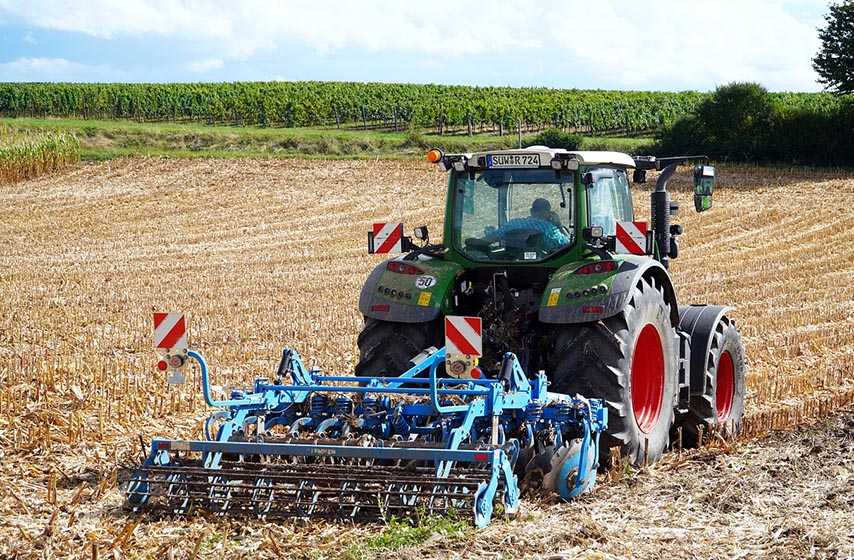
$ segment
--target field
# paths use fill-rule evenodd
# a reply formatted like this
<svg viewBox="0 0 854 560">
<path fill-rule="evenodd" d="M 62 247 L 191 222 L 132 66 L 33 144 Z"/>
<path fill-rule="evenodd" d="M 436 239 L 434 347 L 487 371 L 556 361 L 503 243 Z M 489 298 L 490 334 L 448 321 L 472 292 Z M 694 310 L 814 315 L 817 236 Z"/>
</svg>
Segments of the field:
<svg viewBox="0 0 854 560">
<path fill-rule="evenodd" d="M 408 534 L 401 526 L 279 525 L 258 520 L 238 523 L 221 520 L 139 521 L 122 510 L 122 484 L 153 436 L 199 437 L 205 412 L 194 373 L 184 388 L 168 387 L 153 365 L 151 311 L 184 311 L 188 316 L 191 346 L 205 355 L 219 385 L 243 385 L 273 371 L 283 346 L 295 347 L 309 364 L 321 365 L 328 373 L 352 373 L 361 321 L 357 308 L 360 286 L 380 257 L 366 255 L 365 235 L 373 221 L 401 220 L 410 227 L 426 224 L 440 238 L 445 175 L 423 162 L 129 158 L 75 166 L 40 179 L 0 186 L 0 538 L 0 558 L 46 558 L 449 557 L 538 558 L 563 549 L 578 557 L 734 557 L 740 554 L 795 558 L 854 554 L 850 510 L 854 504 L 853 417 L 841 414 L 854 400 L 854 173 L 754 168 L 721 168 L 713 210 L 700 215 L 693 213 L 687 169 L 671 181 L 675 198 L 683 203 L 681 256 L 671 265 L 681 301 L 732 305 L 745 342 L 748 365 L 746 413 L 742 440 L 691 455 L 672 454 L 655 467 L 602 484 L 594 494 L 569 505 L 525 504 L 517 521 L 497 521 L 483 532 L 448 523 L 423 537 L 426 543 L 394 552 L 375 535 Z M 647 216 L 648 194 L 638 192 L 639 214 Z M 830 418 L 823 427 L 801 428 L 811 420 Z M 775 429 L 800 428 L 765 440 Z"/>
</svg>

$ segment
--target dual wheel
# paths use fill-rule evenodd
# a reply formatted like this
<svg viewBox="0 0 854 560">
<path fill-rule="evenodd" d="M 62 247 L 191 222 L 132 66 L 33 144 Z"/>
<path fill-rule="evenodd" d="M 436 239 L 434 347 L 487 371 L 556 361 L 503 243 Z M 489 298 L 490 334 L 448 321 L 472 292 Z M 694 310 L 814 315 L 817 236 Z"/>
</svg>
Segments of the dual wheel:
<svg viewBox="0 0 854 560">
<path fill-rule="evenodd" d="M 706 433 L 714 429 L 737 431 L 744 409 L 744 357 L 740 334 L 728 317 L 721 316 L 710 333 L 696 332 L 691 335 L 710 342 L 703 346 L 704 359 L 694 361 L 706 370 L 691 377 L 693 381 L 702 377 L 702 383 L 692 383 L 692 393 L 686 413 L 678 413 L 678 356 L 677 339 L 671 323 L 671 312 L 660 287 L 651 279 L 642 279 L 636 285 L 628 304 L 618 315 L 592 323 L 561 326 L 557 334 L 550 367 L 553 383 L 550 389 L 557 392 L 605 399 L 609 414 L 608 431 L 601 436 L 600 445 L 601 464 L 606 464 L 611 448 L 619 448 L 623 459 L 638 465 L 657 461 L 669 445 L 673 433 L 680 425 L 689 435 L 683 437 L 683 445 L 689 446 L 697 442 L 696 435 L 702 426 Z"/>
</svg>

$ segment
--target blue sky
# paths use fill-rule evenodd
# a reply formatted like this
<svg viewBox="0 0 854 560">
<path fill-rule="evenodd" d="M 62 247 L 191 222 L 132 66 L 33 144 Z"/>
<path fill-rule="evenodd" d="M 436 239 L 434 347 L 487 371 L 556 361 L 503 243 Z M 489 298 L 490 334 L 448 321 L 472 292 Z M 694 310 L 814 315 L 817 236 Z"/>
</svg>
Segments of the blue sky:
<svg viewBox="0 0 854 560">
<path fill-rule="evenodd" d="M 634 90 L 709 90 L 734 81 L 756 81 L 772 91 L 821 91 L 810 61 L 820 47 L 816 29 L 824 26 L 828 2 L 813 0 L 430 0 L 293 1 L 253 0 L 0 0 L 0 81 L 157 82 L 304 80 L 418 83 Z"/>
</svg>

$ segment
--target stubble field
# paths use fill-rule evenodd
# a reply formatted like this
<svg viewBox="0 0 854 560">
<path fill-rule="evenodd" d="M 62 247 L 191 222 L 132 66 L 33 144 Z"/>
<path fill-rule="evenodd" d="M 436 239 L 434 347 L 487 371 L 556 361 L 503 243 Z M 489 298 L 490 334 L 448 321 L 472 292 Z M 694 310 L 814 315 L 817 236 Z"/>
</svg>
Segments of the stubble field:
<svg viewBox="0 0 854 560">
<path fill-rule="evenodd" d="M 273 371 L 284 345 L 296 348 L 307 363 L 337 374 L 352 374 L 362 320 L 356 308 L 361 284 L 381 257 L 366 255 L 366 233 L 373 221 L 403 221 L 407 228 L 425 224 L 440 238 L 446 175 L 426 163 L 374 161 L 135 159 L 81 165 L 47 177 L 0 188 L 0 558 L 161 558 L 334 557 L 357 554 L 351 545 L 383 530 L 382 525 L 290 524 L 199 519 L 163 521 L 139 520 L 122 509 L 122 485 L 153 436 L 198 438 L 206 412 L 194 372 L 185 387 L 169 387 L 154 366 L 152 311 L 186 312 L 191 346 L 206 356 L 218 385 L 242 385 Z M 714 209 L 700 215 L 693 213 L 687 169 L 671 180 L 673 196 L 683 204 L 681 255 L 671 266 L 681 303 L 730 304 L 744 338 L 748 363 L 746 413 L 740 442 L 689 455 L 672 453 L 660 464 L 616 481 L 603 481 L 596 492 L 573 503 L 558 505 L 523 503 L 521 516 L 513 521 L 498 520 L 485 530 L 435 535 L 424 545 L 388 553 L 388 557 L 544 557 L 563 549 L 571 557 L 729 557 L 760 554 L 791 558 L 854 556 L 854 527 L 847 512 L 854 506 L 854 417 L 843 413 L 854 397 L 854 173 L 737 167 L 719 170 Z M 636 201 L 638 217 L 648 217 L 648 190 L 640 189 Z M 815 418 L 824 424 L 805 428 Z"/>
</svg>

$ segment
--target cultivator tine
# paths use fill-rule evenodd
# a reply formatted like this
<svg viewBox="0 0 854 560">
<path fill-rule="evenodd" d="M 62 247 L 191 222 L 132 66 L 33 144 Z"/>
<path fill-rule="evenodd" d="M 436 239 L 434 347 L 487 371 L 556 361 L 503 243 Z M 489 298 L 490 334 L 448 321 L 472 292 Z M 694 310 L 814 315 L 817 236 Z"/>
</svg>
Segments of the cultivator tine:
<svg viewBox="0 0 854 560">
<path fill-rule="evenodd" d="M 166 467 L 150 467 L 142 469 L 147 478 L 147 498 L 136 509 L 160 512 L 167 515 L 184 515 L 191 511 L 205 511 L 215 515 L 240 515 L 270 518 L 293 517 L 299 518 L 324 517 L 353 520 L 391 515 L 407 515 L 416 509 L 431 514 L 445 514 L 454 511 L 462 515 L 473 513 L 475 497 L 489 473 L 483 468 L 461 469 L 446 480 L 435 479 L 434 469 L 391 466 L 356 470 L 351 465 L 301 464 L 268 466 L 261 470 L 251 463 L 224 464 L 222 470 L 213 474 L 196 462 Z"/>
</svg>

